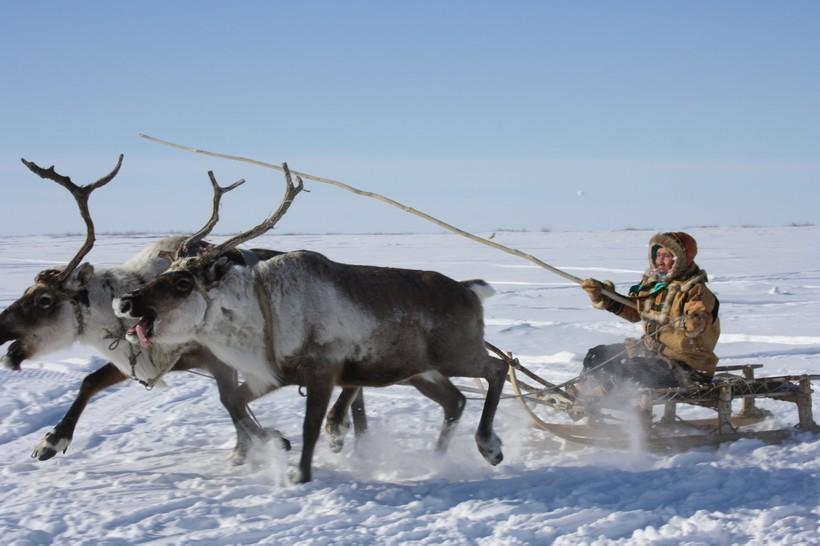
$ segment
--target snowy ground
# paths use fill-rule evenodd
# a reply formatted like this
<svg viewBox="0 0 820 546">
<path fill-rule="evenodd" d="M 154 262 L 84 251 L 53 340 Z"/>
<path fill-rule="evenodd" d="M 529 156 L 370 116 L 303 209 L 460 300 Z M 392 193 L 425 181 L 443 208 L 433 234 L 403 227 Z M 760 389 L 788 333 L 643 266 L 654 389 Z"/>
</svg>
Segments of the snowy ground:
<svg viewBox="0 0 820 546">
<path fill-rule="evenodd" d="M 505 462 L 493 469 L 478 454 L 472 438 L 482 404 L 471 399 L 449 453 L 442 459 L 430 449 L 442 418 L 437 407 L 408 387 L 366 391 L 372 433 L 354 449 L 352 440 L 336 455 L 321 442 L 314 463 L 314 482 L 302 486 L 285 485 L 286 466 L 295 464 L 301 445 L 302 400 L 293 386 L 254 403 L 253 409 L 264 425 L 275 426 L 295 442 L 291 453 L 261 448 L 254 464 L 231 468 L 226 461 L 233 443 L 233 429 L 218 400 L 212 380 L 188 374 L 170 374 L 167 388 L 148 392 L 136 383 L 113 388 L 90 403 L 67 454 L 42 463 L 29 458 L 30 451 L 66 411 L 83 376 L 100 365 L 83 347 L 24 364 L 23 372 L 0 371 L 0 536 L 3 544 L 443 544 L 818 544 L 820 513 L 820 436 L 805 436 L 804 442 L 768 447 L 754 440 L 667 456 L 571 447 L 533 428 L 516 400 L 503 400 L 495 423 L 505 447 Z M 524 261 L 452 235 L 355 236 L 270 236 L 254 244 L 286 250 L 306 247 L 341 261 L 438 270 L 458 279 L 484 277 L 499 291 L 486 305 L 487 338 L 548 379 L 561 380 L 577 375 L 585 348 L 636 334 L 637 327 L 592 308 L 580 289 Z M 721 301 L 722 341 L 717 350 L 724 364 L 762 362 L 768 374 L 820 372 L 820 228 L 716 228 L 692 230 L 702 249 L 698 257 Z M 645 266 L 647 231 L 572 233 L 498 233 L 495 240 L 524 250 L 576 275 L 613 279 L 622 290 L 638 279 Z M 79 244 L 78 237 L 0 238 L 0 308 L 17 298 L 41 268 L 65 262 Z M 152 238 L 103 237 L 89 257 L 96 265 L 117 264 Z M 774 412 L 773 424 L 796 424 L 794 405 L 773 402 L 761 404 Z"/>
</svg>

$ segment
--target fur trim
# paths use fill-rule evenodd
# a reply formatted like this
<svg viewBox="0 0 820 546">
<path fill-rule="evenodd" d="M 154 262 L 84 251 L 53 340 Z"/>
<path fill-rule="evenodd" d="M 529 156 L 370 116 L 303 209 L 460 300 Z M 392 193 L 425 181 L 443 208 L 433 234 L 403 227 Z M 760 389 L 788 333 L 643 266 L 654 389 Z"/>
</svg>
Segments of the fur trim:
<svg viewBox="0 0 820 546">
<path fill-rule="evenodd" d="M 671 280 L 678 278 L 691 269 L 697 252 L 697 244 L 694 238 L 684 232 L 668 232 L 655 234 L 650 240 L 649 245 L 648 255 L 650 267 L 650 271 L 654 273 L 655 267 L 654 259 L 658 246 L 662 246 L 671 252 L 675 257 L 675 263 L 670 272 L 666 275 L 666 279 Z"/>
<path fill-rule="evenodd" d="M 705 271 L 692 277 L 684 283 L 674 283 L 670 284 L 663 302 L 661 310 L 657 312 L 652 311 L 654 298 L 650 296 L 646 298 L 639 304 L 641 308 L 640 315 L 643 320 L 650 320 L 662 325 L 666 324 L 669 320 L 669 314 L 672 302 L 676 294 L 680 292 L 688 292 L 694 285 L 705 282 L 706 278 Z"/>
<path fill-rule="evenodd" d="M 591 302 L 594 308 L 604 310 L 607 306 L 608 302 L 603 297 L 595 302 Z"/>
<path fill-rule="evenodd" d="M 665 325 L 668 321 L 672 301 L 681 288 L 679 284 L 672 284 L 668 287 L 660 312 L 655 312 L 651 310 L 655 299 L 651 296 L 646 298 L 641 302 L 641 308 L 640 315 L 643 320 L 648 321 L 653 321 L 661 325 Z"/>
</svg>

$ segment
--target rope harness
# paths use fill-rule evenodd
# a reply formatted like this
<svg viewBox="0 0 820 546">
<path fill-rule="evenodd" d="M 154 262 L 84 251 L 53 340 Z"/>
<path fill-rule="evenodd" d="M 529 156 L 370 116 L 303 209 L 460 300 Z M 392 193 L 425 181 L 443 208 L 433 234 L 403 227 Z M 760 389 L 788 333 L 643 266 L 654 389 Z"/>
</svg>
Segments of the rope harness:
<svg viewBox="0 0 820 546">
<path fill-rule="evenodd" d="M 70 299 L 77 324 L 77 328 L 76 335 L 78 338 L 84 334 L 85 330 L 85 319 L 81 307 L 80 302 L 74 297 L 70 298 Z"/>
<path fill-rule="evenodd" d="M 162 367 L 158 367 L 153 360 L 150 351 L 146 354 L 150 363 L 154 368 L 159 370 L 156 376 L 147 380 L 143 380 L 137 375 L 136 370 L 137 363 L 139 358 L 144 352 L 134 344 L 127 341 L 128 351 L 127 356 L 131 370 L 129 378 L 144 386 L 146 390 L 151 391 L 165 374 L 169 372 L 177 362 L 169 358 L 169 363 Z M 125 340 L 125 337 L 128 331 L 122 319 L 118 318 L 119 329 L 116 331 L 105 329 L 106 335 L 102 338 L 112 340 L 108 347 L 112 352 L 117 350 L 121 342 Z"/>
<path fill-rule="evenodd" d="M 541 395 L 553 392 L 564 396 L 570 400 L 575 400 L 574 396 L 564 390 L 568 387 L 583 380 L 585 376 L 593 373 L 611 362 L 628 354 L 627 348 L 617 353 L 596 365 L 584 371 L 584 374 L 571 379 L 556 385 L 550 385 L 536 376 L 534 378 L 546 387 L 521 396 L 515 394 L 509 395 L 502 395 L 500 399 L 512 399 L 525 398 L 535 400 Z M 511 354 L 506 354 L 498 348 L 491 344 L 485 341 L 487 348 L 501 357 L 511 367 L 532 377 L 534 375 L 526 368 Z M 667 328 L 682 324 L 683 316 L 680 319 L 666 324 L 658 328 L 657 333 Z M 476 400 L 483 400 L 483 398 L 475 397 L 466 397 L 467 399 Z M 642 341 L 650 335 L 645 333 L 639 340 Z"/>
</svg>

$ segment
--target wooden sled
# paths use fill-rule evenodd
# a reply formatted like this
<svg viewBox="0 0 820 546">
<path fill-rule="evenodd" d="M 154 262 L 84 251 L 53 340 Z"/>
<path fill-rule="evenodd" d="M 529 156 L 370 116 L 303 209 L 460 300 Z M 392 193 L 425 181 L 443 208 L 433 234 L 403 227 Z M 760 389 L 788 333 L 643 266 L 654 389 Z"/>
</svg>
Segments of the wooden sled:
<svg viewBox="0 0 820 546">
<path fill-rule="evenodd" d="M 634 411 L 631 419 L 621 419 L 604 409 L 591 412 L 583 424 L 555 423 L 548 420 L 561 412 L 571 413 L 580 406 L 563 387 L 546 381 L 524 367 L 512 355 L 487 344 L 488 349 L 509 363 L 508 379 L 515 395 L 536 427 L 567 441 L 579 444 L 620 448 L 634 448 L 640 446 L 653 451 L 678 450 L 717 445 L 741 439 L 754 439 L 769 443 L 779 443 L 792 438 L 802 432 L 820 433 L 820 428 L 813 420 L 810 382 L 820 380 L 820 375 L 806 374 L 756 378 L 755 371 L 763 365 L 753 364 L 718 367 L 712 383 L 688 388 L 640 389 L 632 407 Z M 797 409 L 797 423 L 794 427 L 763 430 L 754 426 L 764 422 L 772 414 L 756 406 L 756 399 L 771 399 L 794 403 Z M 678 404 L 695 405 L 716 410 L 715 418 L 684 420 L 677 415 Z M 732 415 L 732 400 L 742 400 L 742 407 L 736 415 Z M 664 406 L 659 419 L 654 419 L 655 406 Z M 521 380 L 520 375 L 526 376 L 528 380 Z"/>
</svg>

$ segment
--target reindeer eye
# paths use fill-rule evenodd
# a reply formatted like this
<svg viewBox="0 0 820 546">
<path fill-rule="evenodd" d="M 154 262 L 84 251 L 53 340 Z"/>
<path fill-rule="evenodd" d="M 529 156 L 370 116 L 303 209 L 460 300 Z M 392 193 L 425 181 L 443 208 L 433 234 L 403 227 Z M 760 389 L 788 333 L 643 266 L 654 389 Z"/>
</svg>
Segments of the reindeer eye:
<svg viewBox="0 0 820 546">
<path fill-rule="evenodd" d="M 193 285 L 191 279 L 185 277 L 181 277 L 175 281 L 174 287 L 176 291 L 183 292 L 187 292 L 191 290 Z"/>
<path fill-rule="evenodd" d="M 54 299 L 51 295 L 47 294 L 43 294 L 38 296 L 36 300 L 36 305 L 41 308 L 46 308 L 50 307 L 53 303 Z"/>
</svg>

